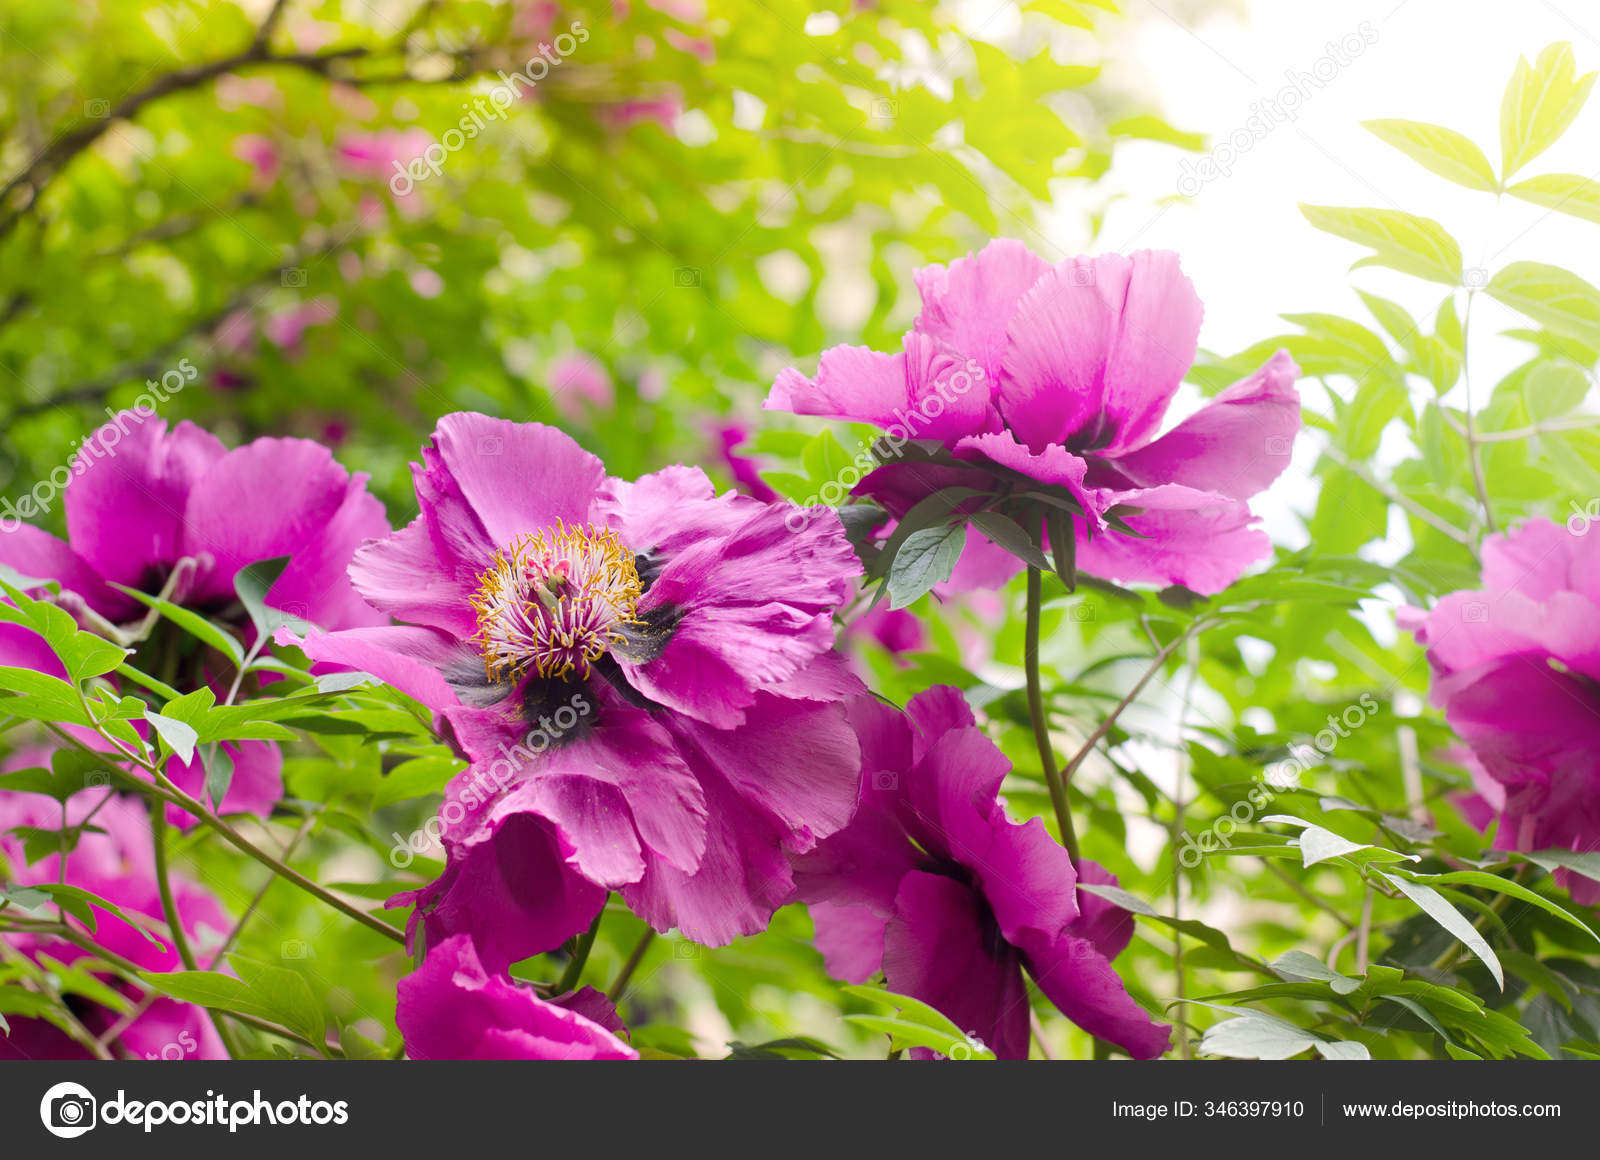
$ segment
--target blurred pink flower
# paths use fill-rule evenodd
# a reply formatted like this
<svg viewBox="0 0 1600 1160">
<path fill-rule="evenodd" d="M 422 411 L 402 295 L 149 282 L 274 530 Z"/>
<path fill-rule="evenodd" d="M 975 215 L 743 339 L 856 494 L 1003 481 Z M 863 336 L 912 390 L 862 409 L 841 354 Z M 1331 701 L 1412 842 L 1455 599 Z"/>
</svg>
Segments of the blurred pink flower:
<svg viewBox="0 0 1600 1160">
<path fill-rule="evenodd" d="M 668 132 L 672 131 L 683 111 L 682 102 L 676 94 L 656 98 L 626 101 L 598 106 L 596 113 L 598 119 L 606 128 L 615 133 L 624 132 L 637 124 L 645 122 L 655 122 Z"/>
<path fill-rule="evenodd" d="M 281 169 L 280 157 L 276 146 L 267 137 L 257 134 L 245 134 L 235 139 L 232 150 L 233 156 L 251 166 L 253 170 L 252 185 L 258 189 L 269 188 L 276 180 Z"/>
<path fill-rule="evenodd" d="M 613 383 L 603 364 L 591 355 L 581 352 L 569 352 L 554 359 L 549 368 L 549 392 L 556 409 L 567 419 L 579 419 L 588 408 L 603 410 L 613 405 L 615 396 Z"/>
<path fill-rule="evenodd" d="M 270 316 L 262 323 L 262 332 L 269 342 L 290 354 L 298 354 L 305 333 L 310 327 L 324 325 L 334 320 L 339 312 L 339 300 L 329 295 L 322 295 L 282 312 Z"/>
</svg>

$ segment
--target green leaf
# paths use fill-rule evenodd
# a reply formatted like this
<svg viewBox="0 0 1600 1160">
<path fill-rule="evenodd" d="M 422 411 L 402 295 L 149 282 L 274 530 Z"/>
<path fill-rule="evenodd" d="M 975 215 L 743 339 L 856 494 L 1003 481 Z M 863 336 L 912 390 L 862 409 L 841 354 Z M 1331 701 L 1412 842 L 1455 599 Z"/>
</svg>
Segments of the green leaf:
<svg viewBox="0 0 1600 1160">
<path fill-rule="evenodd" d="M 1052 563 L 1058 577 L 1069 592 L 1075 592 L 1077 582 L 1076 563 L 1076 542 L 1074 518 L 1071 514 L 1053 506 L 1045 505 L 1044 510 L 1044 521 L 1050 547 Z"/>
<path fill-rule="evenodd" d="M 1520 57 L 1502 98 L 1500 125 L 1503 177 L 1508 179 L 1513 173 L 1556 141 L 1577 116 L 1595 80 L 1594 72 L 1578 78 L 1571 43 L 1559 42 L 1547 46 L 1540 54 L 1535 65 L 1530 66 L 1525 57 Z"/>
<path fill-rule="evenodd" d="M 173 700 L 181 695 L 176 689 L 126 664 L 121 664 L 113 671 L 140 686 L 156 694 L 164 700 Z"/>
<path fill-rule="evenodd" d="M 1374 847 L 1353 842 L 1320 826 L 1307 825 L 1303 830 L 1298 841 L 1302 856 L 1303 866 L 1307 868 L 1324 861 Z"/>
<path fill-rule="evenodd" d="M 155 730 L 165 750 L 176 755 L 185 763 L 192 760 L 199 735 L 195 729 L 186 722 L 170 717 L 151 709 L 146 711 L 145 718 Z"/>
<path fill-rule="evenodd" d="M 1552 873 L 1558 869 L 1565 869 L 1596 882 L 1600 882 L 1600 853 L 1590 852 L 1583 853 L 1557 849 L 1542 851 L 1521 855 L 1529 861 Z"/>
<path fill-rule="evenodd" d="M 280 609 L 268 607 L 265 602 L 267 595 L 291 562 L 291 556 L 282 556 L 254 562 L 241 569 L 235 576 L 234 587 L 250 618 L 260 639 L 270 640 L 278 628 L 287 626 L 302 636 L 311 626 L 302 618 Z"/>
<path fill-rule="evenodd" d="M 1576 339 L 1591 348 L 1600 348 L 1600 290 L 1578 276 L 1558 267 L 1530 261 L 1519 261 L 1511 264 L 1496 273 L 1484 290 L 1491 296 L 1559 334 Z"/>
<path fill-rule="evenodd" d="M 898 1018 L 863 1015 L 846 1015 L 845 1020 L 870 1029 L 893 1035 L 897 1044 L 927 1047 L 952 1059 L 995 1059 L 992 1050 L 972 1039 L 946 1016 L 935 1008 L 917 999 L 874 987 L 852 985 L 840 988 L 844 993 L 899 1012 Z"/>
<path fill-rule="evenodd" d="M 905 608 L 937 585 L 949 579 L 965 546 L 966 532 L 962 525 L 956 523 L 921 530 L 911 534 L 900 547 L 891 566 L 887 581 L 891 609 Z"/>
<path fill-rule="evenodd" d="M 1442 126 L 1401 119 L 1380 119 L 1363 122 L 1364 127 L 1432 172 L 1465 187 L 1492 192 L 1498 191 L 1498 183 L 1492 166 L 1480 148 L 1463 134 Z"/>
<path fill-rule="evenodd" d="M 1440 224 L 1428 218 L 1388 209 L 1318 206 L 1301 203 L 1300 210 L 1310 223 L 1317 228 L 1371 248 L 1375 253 L 1357 265 L 1378 264 L 1429 280 L 1457 287 L 1462 282 L 1462 263 L 1459 245 Z"/>
<path fill-rule="evenodd" d="M 1538 422 L 1570 414 L 1583 403 L 1589 388 L 1589 377 L 1578 367 L 1568 362 L 1545 359 L 1534 363 L 1522 378 L 1521 391 L 1530 418 Z"/>
<path fill-rule="evenodd" d="M 55 677 L 29 669 L 0 666 L 0 689 L 18 695 L 6 700 L 2 706 L 4 712 L 39 720 L 62 722 L 85 726 L 93 724 L 82 705 L 75 687 Z"/>
<path fill-rule="evenodd" d="M 878 579 L 891 568 L 902 546 L 916 532 L 945 524 L 955 510 L 969 500 L 987 494 L 979 489 L 952 487 L 942 489 L 918 502 L 898 521 L 894 531 L 885 542 L 876 567 L 869 574 L 869 579 Z"/>
<path fill-rule="evenodd" d="M 293 971 L 256 962 L 237 955 L 229 955 L 229 962 L 239 974 L 238 978 L 214 971 L 175 972 L 171 973 L 141 972 L 141 978 L 161 992 L 179 1000 L 218 1010 L 233 1011 L 278 1023 L 319 1045 L 324 1041 L 326 1022 L 323 1012 L 305 979 Z"/>
<path fill-rule="evenodd" d="M 79 683 L 112 671 L 122 666 L 130 652 L 90 632 L 76 632 L 68 639 L 56 645 L 56 651 L 73 682 Z"/>
<path fill-rule="evenodd" d="M 1050 571 L 1052 566 L 1035 544 L 1027 531 L 1008 517 L 992 512 L 978 512 L 969 517 L 969 523 L 998 546 L 1029 565 L 1044 571 Z"/>
<path fill-rule="evenodd" d="M 1505 192 L 1522 200 L 1592 222 L 1600 223 L 1600 183 L 1577 175 L 1557 173 L 1537 176 L 1511 186 Z"/>
<path fill-rule="evenodd" d="M 1579 918 L 1554 902 L 1511 880 L 1480 871 L 1467 870 L 1428 875 L 1416 875 L 1415 878 L 1432 883 L 1471 885 L 1506 895 L 1535 906 L 1581 930 L 1600 943 L 1600 937 Z"/>
<path fill-rule="evenodd" d="M 348 1059 L 359 1060 L 386 1060 L 390 1058 L 390 1053 L 380 1045 L 375 1043 L 349 1026 L 345 1026 L 340 1031 L 339 1039 L 341 1048 Z"/>
<path fill-rule="evenodd" d="M 1495 953 L 1469 921 L 1435 890 L 1423 883 L 1409 881 L 1400 875 L 1384 873 L 1380 875 L 1391 883 L 1444 929 L 1465 944 L 1488 968 L 1502 990 L 1504 989 L 1504 973 Z"/>
<path fill-rule="evenodd" d="M 98 928 L 92 910 L 99 909 L 111 914 L 131 927 L 164 953 L 167 948 L 137 921 L 117 906 L 100 896 L 75 886 L 56 883 L 37 883 L 30 888 L 48 895 L 74 917 L 78 918 L 92 933 Z"/>
<path fill-rule="evenodd" d="M 1330 967 L 1321 960 L 1303 951 L 1290 950 L 1269 965 L 1277 972 L 1299 978 L 1326 981 L 1335 994 L 1344 995 L 1353 992 L 1363 984 L 1361 979 L 1344 975 Z"/>
<path fill-rule="evenodd" d="M 235 770 L 235 764 L 232 757 L 223 745 L 217 744 L 211 751 L 205 763 L 206 771 L 205 790 L 214 809 L 219 809 L 228 792 Z"/>
<path fill-rule="evenodd" d="M 163 616 L 193 636 L 229 657 L 237 667 L 243 663 L 244 651 L 239 642 L 223 629 L 191 611 L 171 602 L 113 582 L 112 587 L 156 610 Z"/>
</svg>

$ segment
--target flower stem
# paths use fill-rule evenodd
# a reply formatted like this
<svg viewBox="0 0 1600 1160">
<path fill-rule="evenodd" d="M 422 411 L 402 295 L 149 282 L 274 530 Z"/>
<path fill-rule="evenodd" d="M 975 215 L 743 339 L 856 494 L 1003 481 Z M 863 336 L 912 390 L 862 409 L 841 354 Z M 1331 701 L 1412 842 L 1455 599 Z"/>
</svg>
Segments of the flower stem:
<svg viewBox="0 0 1600 1160">
<path fill-rule="evenodd" d="M 1469 328 L 1475 291 L 1469 289 L 1463 314 L 1462 327 L 1461 373 L 1464 391 L 1464 414 L 1469 462 L 1478 499 L 1482 507 L 1486 527 L 1491 533 L 1498 530 L 1485 479 L 1479 440 L 1476 430 L 1472 399 L 1468 347 Z"/>
<path fill-rule="evenodd" d="M 633 949 L 607 993 L 607 997 L 613 1004 L 617 1004 L 625 992 L 633 975 L 642 961 L 654 938 L 655 932 L 647 927 Z"/>
<path fill-rule="evenodd" d="M 200 969 L 183 927 L 171 887 L 167 850 L 168 825 L 165 817 L 166 803 L 156 800 L 149 802 L 155 870 L 159 896 L 169 933 L 186 970 L 195 971 Z"/>
<path fill-rule="evenodd" d="M 555 995 L 565 994 L 575 989 L 580 980 L 606 909 L 602 906 L 588 930 L 579 937 L 564 971 L 555 987 Z"/>
<path fill-rule="evenodd" d="M 1048 723 L 1042 695 L 1039 664 L 1039 643 L 1042 600 L 1042 575 L 1038 568 L 1029 566 L 1027 573 L 1026 629 L 1024 658 L 1030 718 L 1043 772 L 1049 791 L 1063 845 L 1075 865 L 1079 859 L 1078 842 L 1071 814 L 1066 783 L 1057 765 L 1048 730 Z"/>
</svg>

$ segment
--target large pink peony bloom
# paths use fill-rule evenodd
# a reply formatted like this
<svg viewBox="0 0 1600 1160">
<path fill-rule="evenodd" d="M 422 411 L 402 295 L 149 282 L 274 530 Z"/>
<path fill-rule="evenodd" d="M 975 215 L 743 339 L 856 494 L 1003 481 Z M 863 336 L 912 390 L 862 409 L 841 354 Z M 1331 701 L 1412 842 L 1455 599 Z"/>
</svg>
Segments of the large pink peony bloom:
<svg viewBox="0 0 1600 1160">
<path fill-rule="evenodd" d="M 457 934 L 431 949 L 420 969 L 398 983 L 397 1022 L 411 1060 L 467 1059 L 528 1060 L 637 1060 L 638 1053 L 615 1035 L 623 1029 L 611 1004 L 592 987 L 550 1000 L 541 999 L 528 987 L 486 972 L 469 937 Z"/>
<path fill-rule="evenodd" d="M 56 830 L 62 823 L 61 807 L 45 796 L 0 790 L 0 883 L 12 887 L 64 881 L 107 900 L 129 915 L 164 921 L 154 870 L 151 833 L 147 815 L 137 800 L 90 788 L 67 800 L 66 821 L 75 826 L 93 818 L 61 871 L 59 854 L 48 854 L 30 866 L 25 861 L 22 842 L 6 831 L 23 825 Z M 227 1059 L 209 1014 L 203 1008 L 159 997 L 117 1033 L 112 1042 L 114 1052 L 136 1059 Z M 96 943 L 149 971 L 163 972 L 183 969 L 177 953 L 163 934 L 161 946 L 110 913 L 97 912 Z M 86 1049 L 48 1021 L 11 1017 L 11 1035 L 0 1035 L 0 1058 L 90 1058 Z M 212 894 L 181 879 L 172 880 L 175 903 L 197 953 L 221 940 L 231 926 Z M 86 957 L 86 951 L 53 936 L 5 935 L 13 947 L 31 956 L 43 953 L 68 964 Z M 122 1023 L 123 1014 L 103 1004 L 87 1003 L 78 1013 L 89 1032 L 99 1035 Z M 49 752 L 41 750 L 17 755 L 8 765 L 48 764 Z M 136 987 L 125 986 L 131 1012 L 143 995 Z"/>
<path fill-rule="evenodd" d="M 1465 758 L 1488 813 L 1477 820 L 1499 817 L 1495 848 L 1530 852 L 1551 849 L 1592 852 L 1600 848 L 1600 537 L 1575 535 L 1548 520 L 1535 519 L 1506 534 L 1487 537 L 1483 545 L 1483 589 L 1446 594 L 1429 613 L 1409 607 L 1397 619 L 1426 649 L 1433 676 L 1431 696 L 1471 751 Z M 1556 874 L 1578 902 L 1600 905 L 1600 884 L 1562 870 Z"/>
<path fill-rule="evenodd" d="M 810 905 L 818 943 L 831 974 L 859 984 L 881 970 L 889 989 L 930 1003 L 1002 1058 L 1027 1058 L 1030 1012 L 1023 971 L 1060 1010 L 1082 1028 L 1140 1058 L 1158 1057 L 1169 1047 L 1169 1033 L 1132 1000 L 1110 964 L 1132 938 L 1132 915 L 1075 888 L 1079 881 L 1113 885 L 1116 879 L 1092 861 L 1074 863 L 1037 818 L 1020 825 L 1008 819 L 997 795 L 1010 763 L 979 728 L 958 689 L 940 685 L 915 696 L 904 714 L 869 696 L 854 699 L 849 710 L 861 740 L 864 775 L 858 812 L 846 828 L 793 860 L 800 897 Z"/>
<path fill-rule="evenodd" d="M 584 930 L 612 888 L 657 929 L 679 928 L 694 940 L 717 944 L 760 929 L 793 892 L 785 851 L 804 851 L 848 821 L 856 794 L 860 754 L 840 701 L 862 687 L 833 649 L 832 614 L 861 571 L 836 516 L 826 508 L 798 535 L 785 526 L 786 508 L 715 490 L 702 472 L 679 465 L 630 482 L 607 477 L 602 463 L 557 429 L 462 413 L 442 418 L 414 474 L 422 514 L 408 527 L 359 551 L 350 574 L 370 603 L 410 624 L 309 636 L 302 645 L 313 659 L 371 672 L 434 708 L 472 765 L 448 790 L 441 817 L 449 861 L 446 874 L 421 894 L 419 909 L 430 944 L 455 933 L 473 933 L 484 963 L 492 972 Z"/>
<path fill-rule="evenodd" d="M 1282 473 L 1301 422 L 1295 365 L 1284 351 L 1159 438 L 1163 415 L 1195 356 L 1202 306 L 1173 253 L 1148 251 L 1075 258 L 1051 266 L 1015 241 L 1001 239 L 968 258 L 917 272 L 923 309 L 897 355 L 844 346 L 825 351 L 815 379 L 789 369 L 780 374 L 766 403 L 767 408 L 872 423 L 888 431 L 891 446 L 913 441 L 944 452 L 931 463 L 921 454 L 886 463 L 859 483 L 854 494 L 876 500 L 897 517 L 943 487 L 970 487 L 1008 498 L 1042 482 L 1076 505 L 1077 562 L 1083 570 L 1109 579 L 1185 585 L 1207 595 L 1223 589 L 1271 549 L 1245 502 Z M 950 587 L 996 587 L 1017 573 L 1022 563 L 973 529 Z M 1114 530 L 1118 521 L 1138 535 Z"/>
<path fill-rule="evenodd" d="M 169 600 L 248 634 L 252 632 L 233 585 L 239 569 L 262 560 L 288 556 L 292 560 L 268 594 L 268 604 L 330 629 L 379 624 L 386 619 L 360 599 L 344 572 L 359 543 L 389 530 L 381 503 L 365 490 L 366 475 L 350 475 L 323 446 L 308 440 L 264 438 L 230 451 L 214 436 L 185 420 L 169 430 L 165 421 L 138 410 L 123 411 L 85 440 L 70 464 L 31 494 L 47 513 L 62 504 L 69 536 L 67 543 L 16 517 L 42 514 L 21 504 L 0 517 L 0 563 L 31 580 L 56 581 L 61 605 L 81 618 L 128 626 L 146 615 L 146 607 L 110 585 L 117 584 Z M 265 814 L 282 795 L 281 754 L 270 742 L 225 743 L 236 767 L 221 811 Z M 42 638 L 14 624 L 0 624 L 0 664 L 29 667 L 63 678 L 65 674 Z M 175 672 L 168 681 L 186 692 L 232 674 L 209 663 L 206 652 L 173 641 Z M 204 773 L 198 758 L 186 764 L 173 757 L 166 774 L 188 794 L 203 795 Z M 174 824 L 189 825 L 195 820 L 175 806 L 169 812 Z"/>
</svg>

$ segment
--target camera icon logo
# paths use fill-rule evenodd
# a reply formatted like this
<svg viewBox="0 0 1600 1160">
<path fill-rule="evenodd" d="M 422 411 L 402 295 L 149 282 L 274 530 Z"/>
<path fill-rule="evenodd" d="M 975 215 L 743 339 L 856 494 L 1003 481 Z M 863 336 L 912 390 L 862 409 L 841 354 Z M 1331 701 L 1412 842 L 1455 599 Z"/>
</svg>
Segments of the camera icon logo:
<svg viewBox="0 0 1600 1160">
<path fill-rule="evenodd" d="M 1285 436 L 1270 436 L 1265 441 L 1265 453 L 1270 456 L 1287 456 L 1291 454 L 1293 442 L 1292 438 Z"/>
<path fill-rule="evenodd" d="M 1482 623 L 1487 621 L 1489 617 L 1489 607 L 1486 603 L 1478 602 L 1469 602 L 1462 605 L 1462 618 L 1464 622 L 1473 623 Z"/>
<path fill-rule="evenodd" d="M 290 939 L 282 942 L 280 948 L 281 958 L 289 960 L 303 960 L 315 958 L 315 953 L 310 943 L 301 939 Z"/>
<path fill-rule="evenodd" d="M 306 268 L 293 267 L 284 269 L 281 274 L 281 284 L 287 288 L 302 288 L 307 286 L 308 276 Z"/>
<path fill-rule="evenodd" d="M 1097 617 L 1095 604 L 1085 600 L 1073 605 L 1070 611 L 1071 620 L 1081 623 L 1095 622 Z"/>
<path fill-rule="evenodd" d="M 695 960 L 701 958 L 701 949 L 698 944 L 686 941 L 681 941 L 673 943 L 673 959 L 678 960 Z"/>
<path fill-rule="evenodd" d="M 101 770 L 90 771 L 85 774 L 85 788 L 109 788 L 111 784 L 111 777 L 108 771 Z"/>
<path fill-rule="evenodd" d="M 674 286 L 680 288 L 698 288 L 701 284 L 701 272 L 697 267 L 682 266 L 674 269 Z"/>
<path fill-rule="evenodd" d="M 60 1138 L 75 1138 L 95 1128 L 97 1120 L 97 1100 L 83 1085 L 72 1082 L 62 1082 L 54 1085 L 45 1092 L 40 1105 L 41 1120 L 47 1131 Z"/>
<path fill-rule="evenodd" d="M 891 792 L 899 789 L 899 780 L 897 772 L 890 770 L 879 770 L 872 774 L 871 783 L 874 790 L 884 792 Z"/>
<path fill-rule="evenodd" d="M 85 101 L 84 108 L 84 113 L 87 118 L 98 120 L 106 118 L 110 112 L 110 102 L 103 98 L 92 98 Z"/>
</svg>

